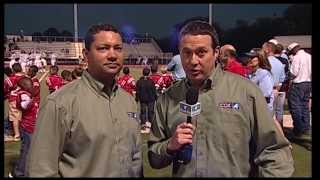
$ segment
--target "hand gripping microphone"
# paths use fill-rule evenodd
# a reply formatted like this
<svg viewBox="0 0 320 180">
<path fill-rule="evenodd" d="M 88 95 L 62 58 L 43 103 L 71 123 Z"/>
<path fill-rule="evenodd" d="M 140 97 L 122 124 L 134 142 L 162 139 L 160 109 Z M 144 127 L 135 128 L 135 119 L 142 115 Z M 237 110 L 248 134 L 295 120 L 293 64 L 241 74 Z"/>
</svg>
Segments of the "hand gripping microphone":
<svg viewBox="0 0 320 180">
<path fill-rule="evenodd" d="M 186 102 L 180 102 L 180 112 L 181 112 L 187 115 L 187 123 L 191 123 L 192 117 L 193 117 L 200 114 L 201 110 L 201 106 L 199 102 L 197 102 L 199 93 L 198 89 L 192 87 L 190 88 L 189 88 L 186 94 Z M 192 144 L 185 144 L 179 152 L 178 151 L 177 158 L 178 162 L 185 164 L 189 163 L 191 161 L 192 155 Z"/>
</svg>

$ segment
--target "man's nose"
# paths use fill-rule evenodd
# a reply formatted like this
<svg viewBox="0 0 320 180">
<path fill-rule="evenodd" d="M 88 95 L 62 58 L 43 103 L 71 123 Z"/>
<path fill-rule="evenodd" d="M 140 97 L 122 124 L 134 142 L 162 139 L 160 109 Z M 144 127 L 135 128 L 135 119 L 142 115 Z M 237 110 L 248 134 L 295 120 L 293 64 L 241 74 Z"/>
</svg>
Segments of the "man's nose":
<svg viewBox="0 0 320 180">
<path fill-rule="evenodd" d="M 197 55 L 195 54 L 197 53 L 193 53 L 191 59 L 191 64 L 198 64 L 199 63 L 199 59 Z"/>
</svg>

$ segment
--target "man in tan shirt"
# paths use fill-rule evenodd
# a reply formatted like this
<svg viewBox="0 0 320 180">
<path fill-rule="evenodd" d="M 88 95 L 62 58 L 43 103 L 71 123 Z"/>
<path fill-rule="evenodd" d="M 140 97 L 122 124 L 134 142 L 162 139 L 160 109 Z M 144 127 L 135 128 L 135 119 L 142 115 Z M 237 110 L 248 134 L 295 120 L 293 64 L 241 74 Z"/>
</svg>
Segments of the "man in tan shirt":
<svg viewBox="0 0 320 180">
<path fill-rule="evenodd" d="M 174 177 L 247 177 L 251 176 L 268 177 L 290 177 L 294 171 L 293 161 L 289 143 L 276 128 L 267 107 L 265 99 L 257 86 L 245 78 L 222 70 L 220 65 L 214 66 L 219 52 L 219 44 L 218 37 L 213 27 L 205 21 L 192 21 L 181 29 L 179 49 L 182 59 L 182 64 L 188 78 L 174 84 L 162 95 L 158 98 L 155 110 L 156 114 L 148 144 L 148 156 L 151 167 L 159 169 L 173 164 L 172 173 Z M 198 88 L 199 92 L 199 101 L 201 105 L 201 114 L 194 118 L 192 123 L 186 123 L 186 115 L 179 112 L 179 103 L 186 99 L 185 94 L 190 87 Z M 183 146 L 191 143 L 193 147 L 191 162 L 184 164 L 177 158 Z"/>
<path fill-rule="evenodd" d="M 133 97 L 128 93 L 116 85 L 115 77 L 119 72 L 123 65 L 123 49 L 122 38 L 117 29 L 110 25 L 106 24 L 92 26 L 87 33 L 85 40 L 85 50 L 83 54 L 88 61 L 88 69 L 83 72 L 82 78 L 74 81 L 66 85 L 57 91 L 48 96 L 38 115 L 35 133 L 32 140 L 29 157 L 27 165 L 27 172 L 30 177 L 142 177 L 142 158 L 140 132 L 139 124 L 136 120 L 137 116 L 137 106 Z"/>
</svg>

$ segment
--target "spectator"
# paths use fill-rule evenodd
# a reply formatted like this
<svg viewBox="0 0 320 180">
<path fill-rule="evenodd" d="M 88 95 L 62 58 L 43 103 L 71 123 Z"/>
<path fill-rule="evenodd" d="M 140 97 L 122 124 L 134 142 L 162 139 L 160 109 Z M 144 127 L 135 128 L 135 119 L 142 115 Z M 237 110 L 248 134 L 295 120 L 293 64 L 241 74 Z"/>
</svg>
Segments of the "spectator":
<svg viewBox="0 0 320 180">
<path fill-rule="evenodd" d="M 274 43 L 276 47 L 274 55 L 284 66 L 285 76 L 285 78 L 278 91 L 275 91 L 274 96 L 275 100 L 274 101 L 274 105 L 275 119 L 280 123 L 281 127 L 283 127 L 283 123 L 284 107 L 286 94 L 288 90 L 290 81 L 289 78 L 290 73 L 289 70 L 289 63 L 288 59 L 284 58 L 282 55 L 283 47 L 280 43 L 273 39 L 268 41 L 270 42 L 270 41 Z"/>
<path fill-rule="evenodd" d="M 289 89 L 288 98 L 289 109 L 292 116 L 293 122 L 293 127 L 294 125 L 293 131 L 295 138 L 300 139 L 307 139 L 311 140 L 310 116 L 309 112 L 308 107 L 309 98 L 311 93 L 311 55 L 307 53 L 302 49 L 298 43 L 291 43 L 288 47 L 289 56 L 292 56 L 292 63 L 290 68 L 290 72 L 292 75 L 292 83 Z"/>
<path fill-rule="evenodd" d="M 41 106 L 40 105 L 40 82 L 38 78 L 36 76 L 38 72 L 38 70 L 37 66 L 33 65 L 31 65 L 27 73 L 28 77 L 30 77 L 33 83 L 33 99 L 36 104 L 37 107 Z"/>
<path fill-rule="evenodd" d="M 281 117 L 279 117 L 283 115 L 283 107 L 281 112 L 281 107 L 285 106 L 284 105 L 283 93 L 279 93 L 280 87 L 281 89 L 283 83 L 285 80 L 285 67 L 278 58 L 274 57 L 277 50 L 277 48 L 275 44 L 271 42 L 267 42 L 263 44 L 262 48 L 267 55 L 269 63 L 271 64 L 271 71 L 273 78 L 274 82 L 273 91 L 273 97 L 275 98 L 273 101 L 273 106 L 278 108 L 274 109 L 274 114 L 276 118 L 278 117 L 280 125 L 283 126 L 282 123 Z"/>
<path fill-rule="evenodd" d="M 7 67 L 6 69 L 5 67 L 4 80 L 4 99 L 7 99 L 9 96 L 10 90 L 11 85 L 12 87 L 12 83 L 9 77 L 12 73 L 11 68 Z M 4 141 L 12 141 L 12 139 L 13 137 L 11 136 L 12 128 L 9 121 L 9 117 L 7 116 L 5 116 L 4 119 Z M 8 75 L 9 73 L 9 76 Z"/>
<path fill-rule="evenodd" d="M 187 76 L 186 75 L 182 66 L 181 59 L 181 58 L 180 54 L 178 54 L 174 56 L 173 57 L 169 63 L 168 62 L 167 69 L 168 71 L 172 71 L 173 75 L 175 81 L 178 81 L 183 79 Z"/>
<path fill-rule="evenodd" d="M 259 87 L 263 94 L 266 100 L 270 113 L 271 116 L 273 116 L 274 104 L 273 83 L 274 84 L 272 75 L 271 74 L 271 66 L 264 51 L 260 49 L 254 49 L 247 53 L 247 54 L 250 58 L 251 59 L 248 65 L 252 68 L 252 72 L 249 77 L 250 77 L 250 80 L 254 82 Z M 276 120 L 278 119 L 273 119 L 277 128 L 278 128 L 279 132 L 284 136 L 283 130 L 282 127 L 282 121 L 280 122 Z"/>
<path fill-rule="evenodd" d="M 140 108 L 141 114 L 140 112 L 141 128 L 142 126 L 141 132 L 144 133 L 149 133 L 150 131 L 151 125 L 151 121 L 154 115 L 154 104 L 156 100 L 157 97 L 156 88 L 153 81 L 149 78 L 150 70 L 149 68 L 145 67 L 142 72 L 143 76 L 137 81 L 136 92 L 136 101 L 140 103 Z"/>
<path fill-rule="evenodd" d="M 129 67 L 124 67 L 123 69 L 123 73 L 124 75 L 119 77 L 117 81 L 118 86 L 119 86 L 125 90 L 126 91 L 133 96 L 135 95 L 136 91 L 135 92 L 136 86 L 135 79 L 130 75 L 130 71 Z"/>
<path fill-rule="evenodd" d="M 53 52 L 52 51 L 50 58 L 51 66 L 52 66 L 56 65 L 56 61 L 57 55 Z"/>
<path fill-rule="evenodd" d="M 55 66 L 50 66 L 50 73 L 49 71 L 50 75 L 46 78 L 46 83 L 48 87 L 50 94 L 57 90 L 58 89 L 63 86 L 63 81 L 62 77 L 58 75 L 59 68 L 57 67 L 59 66 L 53 65 Z"/>
<path fill-rule="evenodd" d="M 72 81 L 73 81 L 72 72 L 68 70 L 64 70 L 61 72 L 61 76 L 63 80 L 63 86 L 67 84 Z"/>
<path fill-rule="evenodd" d="M 11 121 L 13 125 L 13 129 L 14 135 L 12 140 L 15 141 L 20 141 L 20 137 L 19 124 L 21 120 L 21 118 L 22 112 L 18 109 L 16 104 L 17 92 L 19 89 L 17 85 L 17 82 L 25 75 L 22 71 L 22 68 L 20 64 L 18 63 L 14 63 L 12 67 L 13 73 L 13 75 L 9 77 L 11 84 L 11 85 L 9 88 L 10 93 L 9 96 L 8 100 L 9 106 L 9 121 Z"/>
<path fill-rule="evenodd" d="M 265 42 L 262 47 L 262 48 L 267 55 L 269 63 L 270 63 L 271 67 L 271 71 L 273 76 L 274 82 L 274 89 L 278 91 L 280 88 L 285 79 L 284 65 L 275 57 L 276 46 L 272 43 L 268 42 Z"/>
<path fill-rule="evenodd" d="M 110 25 L 104 24 L 100 24 L 91 26 L 85 37 L 85 50 L 83 55 L 88 61 L 88 69 L 83 72 L 81 79 L 77 80 L 62 88 L 58 91 L 48 96 L 37 117 L 37 125 L 31 143 L 27 164 L 27 172 L 29 177 L 137 177 L 142 176 L 142 151 L 139 126 L 136 120 L 137 112 L 136 114 L 137 106 L 133 97 L 117 86 L 115 77 L 120 71 L 123 65 L 123 58 L 124 54 L 123 47 L 122 38 L 119 31 Z"/>
<path fill-rule="evenodd" d="M 240 64 L 236 58 L 236 50 L 232 45 L 228 44 L 225 45 L 220 48 L 220 55 L 219 55 L 221 63 L 222 63 L 224 71 L 225 70 L 240 75 L 247 78 L 248 76 L 248 70 Z"/>
<path fill-rule="evenodd" d="M 158 72 L 158 65 L 157 63 L 153 63 L 151 66 L 151 75 L 148 77 L 152 80 L 155 85 L 156 89 L 158 95 L 161 94 L 162 87 L 163 81 L 162 75 L 159 73 Z"/>
<path fill-rule="evenodd" d="M 161 93 L 164 93 L 172 84 L 174 80 L 172 74 L 170 73 L 168 73 L 167 68 L 163 66 L 160 70 L 162 74 L 162 76 L 163 82 L 161 87 L 162 89 Z"/>
<path fill-rule="evenodd" d="M 75 79 L 80 79 L 82 75 L 83 71 L 84 70 L 80 67 L 76 67 L 72 72 L 72 77 L 75 81 Z"/>
<path fill-rule="evenodd" d="M 38 103 L 33 100 L 33 96 L 34 92 L 33 83 L 31 79 L 27 77 L 23 77 L 18 81 L 18 85 L 21 89 L 18 91 L 17 100 L 16 98 L 17 107 L 22 111 L 21 128 L 20 127 L 22 141 L 20 149 L 20 156 L 17 163 L 14 168 L 12 174 L 9 174 L 9 177 L 13 176 L 14 177 L 25 177 L 26 175 L 25 169 L 27 157 L 30 146 L 32 135 L 34 131 L 37 111 L 38 111 Z"/>
<path fill-rule="evenodd" d="M 291 176 L 294 171 L 293 161 L 288 141 L 278 132 L 273 123 L 264 98 L 260 90 L 256 85 L 245 79 L 228 73 L 224 73 L 219 64 L 215 66 L 219 51 L 219 42 L 218 37 L 213 26 L 203 21 L 192 21 L 183 27 L 180 33 L 179 51 L 181 55 L 183 67 L 186 73 L 187 78 L 174 84 L 171 88 L 158 98 L 155 109 L 155 116 L 148 142 L 148 156 L 151 167 L 160 168 L 173 164 L 172 172 L 174 177 L 240 177 L 251 176 L 274 177 Z M 186 99 L 185 95 L 189 88 L 195 88 L 199 90 L 199 102 L 201 102 L 201 114 L 193 118 L 192 123 L 185 123 L 186 116 L 179 113 L 180 103 Z M 187 144 L 193 144 L 190 162 L 185 164 L 180 162 L 181 149 Z"/>
<path fill-rule="evenodd" d="M 251 77 L 249 79 L 255 83 L 261 90 L 266 100 L 271 116 L 273 112 L 273 100 L 274 102 L 273 85 L 274 85 L 273 78 L 271 72 L 271 66 L 268 60 L 266 55 L 262 50 L 254 49 L 247 53 L 247 54 L 250 58 L 250 60 L 248 64 L 252 69 L 253 70 L 249 77 Z"/>
<path fill-rule="evenodd" d="M 11 58 L 10 63 L 9 61 L 9 66 L 12 70 L 13 67 L 13 64 L 18 63 L 20 64 L 19 59 L 21 58 Z"/>
</svg>

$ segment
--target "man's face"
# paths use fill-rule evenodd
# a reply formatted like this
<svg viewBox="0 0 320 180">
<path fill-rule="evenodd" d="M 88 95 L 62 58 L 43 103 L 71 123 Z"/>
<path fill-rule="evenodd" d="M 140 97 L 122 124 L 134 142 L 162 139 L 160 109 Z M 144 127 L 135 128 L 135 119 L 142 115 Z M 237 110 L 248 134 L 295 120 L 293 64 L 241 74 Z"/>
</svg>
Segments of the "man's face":
<svg viewBox="0 0 320 180">
<path fill-rule="evenodd" d="M 197 84 L 201 83 L 208 78 L 211 72 L 214 68 L 214 64 L 218 53 L 218 49 L 214 50 L 212 47 L 212 41 L 211 36 L 207 35 L 186 35 L 181 38 L 179 49 L 181 54 L 182 64 L 187 76 L 192 81 L 190 82 Z"/>
<path fill-rule="evenodd" d="M 94 40 L 90 46 L 90 50 L 85 49 L 84 56 L 88 61 L 88 71 L 92 76 L 101 81 L 105 80 L 110 78 L 108 77 L 114 77 L 121 69 L 123 65 L 123 47 L 122 40 L 121 36 L 117 33 L 110 31 L 102 31 L 94 35 Z"/>
</svg>

